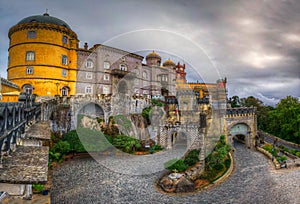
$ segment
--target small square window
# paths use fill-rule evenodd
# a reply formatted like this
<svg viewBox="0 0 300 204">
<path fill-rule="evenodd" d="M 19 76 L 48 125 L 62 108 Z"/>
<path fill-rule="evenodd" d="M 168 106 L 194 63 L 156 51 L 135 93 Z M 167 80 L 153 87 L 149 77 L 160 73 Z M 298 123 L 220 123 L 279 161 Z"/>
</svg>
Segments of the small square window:
<svg viewBox="0 0 300 204">
<path fill-rule="evenodd" d="M 92 88 L 89 86 L 87 86 L 85 90 L 86 95 L 87 94 L 91 94 L 92 92 Z"/>
<path fill-rule="evenodd" d="M 88 72 L 86 74 L 86 78 L 88 79 L 92 79 L 93 75 L 92 77 L 92 73 Z"/>
<path fill-rule="evenodd" d="M 103 77 L 104 80 L 107 81 L 109 80 L 109 75 L 105 74 Z"/>
<path fill-rule="evenodd" d="M 27 75 L 32 74 L 33 74 L 33 69 L 34 71 L 33 67 L 27 67 L 26 70 L 26 74 L 29 74 Z"/>
<path fill-rule="evenodd" d="M 67 71 L 68 70 L 64 69 L 62 71 L 62 76 L 65 77 L 67 76 Z"/>
<path fill-rule="evenodd" d="M 62 38 L 62 42 L 63 44 L 67 44 L 68 42 L 68 37 L 67 36 L 63 36 Z"/>
<path fill-rule="evenodd" d="M 94 66 L 94 64 L 92 60 L 90 59 L 89 58 L 86 62 L 86 68 L 93 68 Z"/>
<path fill-rule="evenodd" d="M 62 64 L 64 65 L 68 65 L 68 57 L 66 55 L 62 55 Z"/>
<path fill-rule="evenodd" d="M 107 86 L 103 86 L 103 94 L 109 94 L 109 87 Z"/>
<path fill-rule="evenodd" d="M 35 52 L 33 51 L 27 51 L 26 54 L 26 61 L 34 61 L 35 59 Z"/>
<path fill-rule="evenodd" d="M 27 38 L 29 39 L 36 38 L 36 31 L 35 30 L 31 30 L 27 32 Z"/>
</svg>

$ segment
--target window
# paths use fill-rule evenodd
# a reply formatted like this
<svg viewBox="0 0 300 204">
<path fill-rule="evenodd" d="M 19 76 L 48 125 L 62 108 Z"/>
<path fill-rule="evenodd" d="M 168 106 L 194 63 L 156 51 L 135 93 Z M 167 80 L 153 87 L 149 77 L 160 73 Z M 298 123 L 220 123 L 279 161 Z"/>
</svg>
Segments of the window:
<svg viewBox="0 0 300 204">
<path fill-rule="evenodd" d="M 26 70 L 26 74 L 33 74 L 33 69 L 34 71 L 33 67 L 27 67 Z"/>
<path fill-rule="evenodd" d="M 125 71 L 127 71 L 127 66 L 125 64 L 121 64 L 120 66 L 120 70 Z"/>
<path fill-rule="evenodd" d="M 25 84 L 23 87 L 23 91 L 28 94 L 32 94 L 33 90 L 33 89 L 32 85 L 28 84 Z"/>
<path fill-rule="evenodd" d="M 110 69 L 110 63 L 106 61 L 104 63 L 104 69 Z"/>
<path fill-rule="evenodd" d="M 103 86 L 103 94 L 109 94 L 109 87 L 107 86 Z"/>
<path fill-rule="evenodd" d="M 92 88 L 89 86 L 87 86 L 85 90 L 86 95 L 87 94 L 91 94 L 92 92 Z"/>
<path fill-rule="evenodd" d="M 166 75 L 162 75 L 161 78 L 162 83 L 163 82 L 167 82 L 168 80 L 168 76 Z"/>
<path fill-rule="evenodd" d="M 68 42 L 68 37 L 67 36 L 63 36 L 62 38 L 62 42 L 63 44 L 67 44 Z"/>
<path fill-rule="evenodd" d="M 89 58 L 86 62 L 86 68 L 93 68 L 94 66 L 94 64 L 92 60 L 90 59 Z"/>
<path fill-rule="evenodd" d="M 67 65 L 68 63 L 68 57 L 66 55 L 62 55 L 62 63 L 63 65 Z"/>
<path fill-rule="evenodd" d="M 136 81 L 134 83 L 136 84 L 134 85 L 139 85 L 139 79 L 136 78 L 134 81 Z"/>
<path fill-rule="evenodd" d="M 64 69 L 62 71 L 62 76 L 65 77 L 67 76 L 67 71 L 68 70 Z"/>
<path fill-rule="evenodd" d="M 109 75 L 105 74 L 103 77 L 104 80 L 107 81 L 109 80 Z"/>
<path fill-rule="evenodd" d="M 33 51 L 27 51 L 26 54 L 26 61 L 34 61 L 35 59 L 35 52 Z"/>
<path fill-rule="evenodd" d="M 147 72 L 145 70 L 143 73 L 143 78 L 146 79 L 147 79 Z"/>
<path fill-rule="evenodd" d="M 92 77 L 92 73 L 88 72 L 86 74 L 86 78 L 88 79 L 92 79 L 93 75 Z"/>
<path fill-rule="evenodd" d="M 27 38 L 29 39 L 36 38 L 36 31 L 34 30 L 30 30 L 32 31 L 28 31 L 27 34 Z"/>
<path fill-rule="evenodd" d="M 68 96 L 68 88 L 67 87 L 63 87 L 61 90 L 62 97 L 63 96 Z"/>
</svg>

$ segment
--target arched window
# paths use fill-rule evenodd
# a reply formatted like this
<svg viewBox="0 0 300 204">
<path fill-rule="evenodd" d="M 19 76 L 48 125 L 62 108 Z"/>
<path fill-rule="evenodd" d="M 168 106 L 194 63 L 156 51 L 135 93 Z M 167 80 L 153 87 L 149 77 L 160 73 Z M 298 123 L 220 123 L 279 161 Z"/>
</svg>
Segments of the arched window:
<svg viewBox="0 0 300 204">
<path fill-rule="evenodd" d="M 104 69 L 110 69 L 110 62 L 106 61 L 104 63 Z"/>
<path fill-rule="evenodd" d="M 27 93 L 28 94 L 32 94 L 33 92 L 33 86 L 29 84 L 25 84 L 24 86 L 23 84 L 23 92 Z"/>
<path fill-rule="evenodd" d="M 121 64 L 120 66 L 120 70 L 125 71 L 127 71 L 127 66 L 125 64 Z"/>
<path fill-rule="evenodd" d="M 61 92 L 62 96 L 68 96 L 68 89 L 70 88 L 66 87 L 62 87 Z"/>
<path fill-rule="evenodd" d="M 145 70 L 143 73 L 143 78 L 146 79 L 147 79 L 147 72 Z"/>
</svg>

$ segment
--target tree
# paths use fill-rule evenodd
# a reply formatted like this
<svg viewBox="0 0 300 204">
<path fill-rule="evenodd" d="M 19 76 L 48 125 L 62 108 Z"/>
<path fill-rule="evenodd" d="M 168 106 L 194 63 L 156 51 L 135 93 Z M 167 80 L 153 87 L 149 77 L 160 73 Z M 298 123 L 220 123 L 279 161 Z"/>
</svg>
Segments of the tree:
<svg viewBox="0 0 300 204">
<path fill-rule="evenodd" d="M 229 97 L 229 102 L 232 108 L 240 107 L 240 101 L 239 96 L 235 96 L 237 95 L 233 96 L 230 98 Z"/>
<path fill-rule="evenodd" d="M 251 107 L 251 106 L 259 108 L 260 107 L 263 105 L 263 102 L 260 100 L 252 96 L 248 96 L 250 97 L 240 99 L 240 103 L 242 107 Z"/>
</svg>

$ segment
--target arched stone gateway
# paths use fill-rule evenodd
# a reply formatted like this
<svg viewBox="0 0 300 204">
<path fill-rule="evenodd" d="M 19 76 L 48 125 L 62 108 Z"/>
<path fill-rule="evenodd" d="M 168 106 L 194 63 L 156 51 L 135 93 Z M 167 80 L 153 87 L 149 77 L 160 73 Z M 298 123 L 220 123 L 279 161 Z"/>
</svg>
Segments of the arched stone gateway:
<svg viewBox="0 0 300 204">
<path fill-rule="evenodd" d="M 224 133 L 227 139 L 228 143 L 232 145 L 233 141 L 234 136 L 235 137 L 240 140 L 245 142 L 245 145 L 249 148 L 254 148 L 256 144 L 257 125 L 256 110 L 255 108 L 231 108 L 226 110 L 226 114 L 224 120 L 225 120 L 224 125 Z"/>
<path fill-rule="evenodd" d="M 77 125 L 77 118 L 78 114 L 82 114 L 91 116 L 92 117 L 98 117 L 104 119 L 106 122 L 111 114 L 111 107 L 110 98 L 103 98 L 87 96 L 76 96 L 70 98 L 71 116 L 71 129 L 76 129 Z"/>
</svg>

